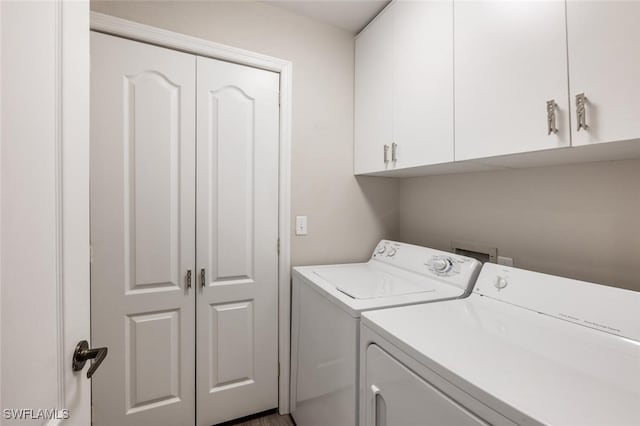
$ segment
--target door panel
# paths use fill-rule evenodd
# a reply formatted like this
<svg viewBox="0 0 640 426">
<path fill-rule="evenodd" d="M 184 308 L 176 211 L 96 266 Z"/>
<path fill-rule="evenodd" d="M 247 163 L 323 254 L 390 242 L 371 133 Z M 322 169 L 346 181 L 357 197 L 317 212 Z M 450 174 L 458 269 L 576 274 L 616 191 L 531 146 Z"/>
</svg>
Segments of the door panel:
<svg viewBox="0 0 640 426">
<path fill-rule="evenodd" d="M 179 252 L 180 226 L 178 194 L 179 148 L 179 88 L 158 72 L 145 71 L 132 76 L 126 76 L 124 99 L 125 110 L 124 115 L 125 124 L 124 153 L 125 241 L 130 242 L 125 248 L 127 257 L 125 261 L 127 288 L 132 291 L 166 290 L 179 288 Z"/>
<path fill-rule="evenodd" d="M 164 312 L 139 314 L 128 316 L 127 342 L 128 350 L 126 355 L 129 369 L 126 373 L 129 383 L 127 388 L 128 396 L 128 412 L 134 412 L 148 409 L 152 405 L 160 403 L 175 402 L 180 397 L 179 386 L 179 310 L 170 310 Z"/>
<path fill-rule="evenodd" d="M 277 407 L 277 302 L 278 160 L 278 109 L 279 76 L 275 73 L 200 57 L 198 62 L 197 177 L 197 268 L 199 272 L 197 308 L 197 360 L 198 366 L 197 389 L 197 424 L 208 425 Z"/>
<path fill-rule="evenodd" d="M 195 56 L 97 33 L 92 33 L 91 118 L 91 235 L 93 251 L 92 276 L 92 333 L 94 346 L 109 346 L 109 356 L 93 380 L 94 424 L 99 425 L 192 425 L 194 401 L 195 291 L 186 287 L 186 270 L 195 271 Z"/>
<path fill-rule="evenodd" d="M 253 301 L 248 301 L 236 303 L 226 303 L 211 306 L 211 344 L 210 351 L 218 356 L 210 358 L 210 367 L 211 377 L 209 386 L 212 391 L 219 391 L 234 385 L 247 384 L 253 381 L 254 374 L 252 361 L 255 355 L 253 345 L 254 324 L 253 317 Z"/>
<path fill-rule="evenodd" d="M 640 1 L 567 1 L 569 71 L 571 94 L 573 145 L 582 145 L 631 139 L 640 138 L 640 105 L 637 101 L 640 97 L 640 28 L 638 24 L 640 17 Z M 577 131 L 575 96 L 583 92 L 587 98 L 585 110 L 588 129 Z"/>
<path fill-rule="evenodd" d="M 455 161 L 570 146 L 565 10 L 565 1 L 459 1 L 454 3 L 455 109 Z M 558 133 L 548 134 L 547 117 L 547 103 L 555 99 L 555 110 Z"/>
</svg>

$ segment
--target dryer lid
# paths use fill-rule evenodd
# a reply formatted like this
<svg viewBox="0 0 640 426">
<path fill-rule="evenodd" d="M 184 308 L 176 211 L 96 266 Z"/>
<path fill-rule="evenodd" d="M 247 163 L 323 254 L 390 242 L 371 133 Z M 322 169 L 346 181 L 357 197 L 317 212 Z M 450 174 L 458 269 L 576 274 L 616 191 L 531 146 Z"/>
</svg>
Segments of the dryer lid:
<svg viewBox="0 0 640 426">
<path fill-rule="evenodd" d="M 435 291 L 433 282 L 416 274 L 403 274 L 404 276 L 396 275 L 375 267 L 370 264 L 355 264 L 317 269 L 315 274 L 334 285 L 338 290 L 354 299 L 370 299 L 409 294 Z"/>
</svg>

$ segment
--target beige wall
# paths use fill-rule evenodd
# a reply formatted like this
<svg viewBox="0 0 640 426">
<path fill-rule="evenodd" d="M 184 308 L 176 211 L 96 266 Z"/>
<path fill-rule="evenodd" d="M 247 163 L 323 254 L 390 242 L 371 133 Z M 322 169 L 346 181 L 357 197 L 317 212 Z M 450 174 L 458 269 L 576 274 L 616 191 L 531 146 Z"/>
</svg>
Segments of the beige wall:
<svg viewBox="0 0 640 426">
<path fill-rule="evenodd" d="M 452 240 L 472 241 L 498 248 L 499 255 L 512 257 L 517 267 L 636 290 L 640 290 L 640 160 L 629 160 L 575 165 L 438 176 L 408 179 L 402 182 L 399 221 L 401 238 L 406 241 L 449 250 Z"/>
<path fill-rule="evenodd" d="M 292 219 L 297 215 L 308 215 L 309 236 L 292 237 L 292 261 L 294 265 L 354 261 L 367 259 L 377 240 L 383 237 L 390 238 L 396 236 L 398 187 L 399 182 L 380 178 L 353 178 L 353 111 L 354 39 L 353 34 L 260 2 L 188 2 L 91 1 L 92 10 L 292 61 L 293 66 L 292 189 Z"/>
<path fill-rule="evenodd" d="M 309 219 L 309 236 L 292 238 L 293 264 L 346 262 L 366 259 L 377 240 L 382 236 L 449 250 L 451 240 L 471 241 L 497 247 L 500 255 L 514 258 L 515 266 L 575 278 L 640 290 L 640 160 L 438 176 L 400 180 L 352 177 L 354 41 L 352 34 L 267 4 L 256 2 L 162 2 L 92 1 L 93 10 L 290 60 L 294 68 L 293 91 L 292 215 L 307 215 Z"/>
</svg>

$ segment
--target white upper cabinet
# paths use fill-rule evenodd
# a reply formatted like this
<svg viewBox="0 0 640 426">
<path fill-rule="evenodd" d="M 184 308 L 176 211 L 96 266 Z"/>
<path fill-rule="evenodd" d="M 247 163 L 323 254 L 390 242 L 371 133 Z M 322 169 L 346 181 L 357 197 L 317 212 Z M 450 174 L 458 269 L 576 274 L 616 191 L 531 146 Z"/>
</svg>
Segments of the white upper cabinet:
<svg viewBox="0 0 640 426">
<path fill-rule="evenodd" d="M 569 61 L 569 78 L 571 91 L 573 144 L 580 145 L 640 138 L 640 2 L 630 1 L 568 1 L 567 6 Z M 575 97 L 581 94 L 586 97 L 584 104 L 584 122 L 589 127 L 578 130 L 578 114 Z"/>
<path fill-rule="evenodd" d="M 396 3 L 393 9 L 394 30 L 393 141 L 396 145 L 395 168 L 401 168 L 450 162 L 454 160 L 453 139 L 453 5 L 452 1 L 401 1 Z"/>
<path fill-rule="evenodd" d="M 391 163 L 392 124 L 393 56 L 392 40 L 393 16 L 393 8 L 388 8 L 374 20 L 360 35 L 356 41 L 355 58 L 355 127 L 354 170 L 355 174 L 359 174 L 385 170 Z M 385 144 L 387 151 L 387 162 L 384 161 L 385 151 Z"/>
<path fill-rule="evenodd" d="M 453 1 L 427 1 L 422 2 L 398 1 L 389 6 L 361 33 L 356 41 L 355 112 L 355 148 L 354 171 L 359 174 L 453 161 Z"/>
<path fill-rule="evenodd" d="M 455 157 L 457 161 L 568 146 L 570 144 L 565 9 L 565 3 L 561 1 L 457 1 L 454 6 L 455 98 Z M 548 101 L 554 101 L 554 105 L 549 107 Z"/>
<path fill-rule="evenodd" d="M 505 1 L 490 0 L 412 1 L 393 1 L 356 39 L 354 174 L 377 174 L 397 177 L 478 170 L 495 167 L 511 167 L 640 158 L 640 1 L 520 0 Z"/>
</svg>

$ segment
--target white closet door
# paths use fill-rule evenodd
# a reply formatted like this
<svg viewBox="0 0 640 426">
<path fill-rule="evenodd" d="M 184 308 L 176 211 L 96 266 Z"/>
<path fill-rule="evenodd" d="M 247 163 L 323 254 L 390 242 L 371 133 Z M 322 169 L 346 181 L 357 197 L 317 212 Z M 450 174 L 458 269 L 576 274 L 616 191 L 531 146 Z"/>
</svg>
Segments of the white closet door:
<svg viewBox="0 0 640 426">
<path fill-rule="evenodd" d="M 197 424 L 205 426 L 277 407 L 277 370 L 278 366 L 277 333 L 278 257 L 277 253 L 278 221 L 279 74 L 216 60 L 198 57 L 197 62 L 197 266 L 198 274 L 197 325 Z"/>
<path fill-rule="evenodd" d="M 565 10 L 565 1 L 454 1 L 455 111 L 455 161 L 561 147 L 570 145 Z M 555 110 L 558 133 L 547 134 L 547 102 L 552 100 L 558 105 Z"/>
<path fill-rule="evenodd" d="M 93 379 L 93 419 L 96 426 L 129 425 L 194 425 L 194 352 L 195 288 L 188 289 L 186 283 L 187 270 L 195 270 L 195 56 L 93 32 L 91 42 L 91 220 L 93 255 L 92 274 L 92 346 L 107 346 L 110 353 Z"/>
<path fill-rule="evenodd" d="M 567 10 L 569 63 L 571 94 L 573 145 L 580 145 L 634 139 L 640 137 L 640 34 L 640 1 L 567 1 Z M 585 119 L 588 129 L 577 130 L 576 96 L 582 93 L 586 96 Z"/>
</svg>

